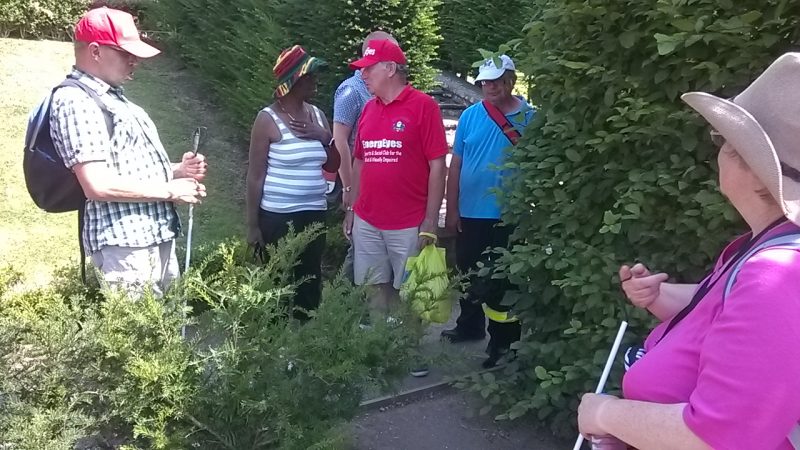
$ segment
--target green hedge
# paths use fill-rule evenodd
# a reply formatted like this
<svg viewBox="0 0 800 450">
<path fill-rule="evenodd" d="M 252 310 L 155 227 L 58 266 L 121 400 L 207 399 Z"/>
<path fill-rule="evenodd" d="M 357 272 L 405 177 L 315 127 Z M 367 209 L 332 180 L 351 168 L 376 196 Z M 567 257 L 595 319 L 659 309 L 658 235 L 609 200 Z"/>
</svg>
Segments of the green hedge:
<svg viewBox="0 0 800 450">
<path fill-rule="evenodd" d="M 249 129 L 258 110 L 269 103 L 274 89 L 272 66 L 281 48 L 288 43 L 288 37 L 274 19 L 278 13 L 278 3 L 272 0 L 234 0 L 229 2 L 220 0 L 171 0 L 158 2 L 149 16 L 147 26 L 167 33 L 160 36 L 170 36 L 185 61 L 197 70 L 223 109 L 242 129 Z"/>
<path fill-rule="evenodd" d="M 440 51 L 440 64 L 442 68 L 465 76 L 474 72 L 471 64 L 482 57 L 475 48 L 493 49 L 504 43 L 522 36 L 522 28 L 529 19 L 531 2 L 526 0 L 510 0 L 500 3 L 496 3 L 478 0 L 443 0 L 439 8 L 439 19 L 443 40 Z"/>
<path fill-rule="evenodd" d="M 39 39 L 49 39 L 66 40 L 71 39 L 73 28 L 80 16 L 90 7 L 105 6 L 124 10 L 139 16 L 156 0 L 0 0 L 0 36 Z"/>
<path fill-rule="evenodd" d="M 437 13 L 438 0 L 367 0 L 356 2 L 348 0 L 285 0 L 283 18 L 285 28 L 294 41 L 301 44 L 311 52 L 328 60 L 331 70 L 322 77 L 319 102 L 329 105 L 337 84 L 351 73 L 346 63 L 360 56 L 363 39 L 370 31 L 381 29 L 390 32 L 400 43 L 409 61 L 411 80 L 418 89 L 427 90 L 434 86 L 436 70 L 432 67 L 440 41 Z"/>
<path fill-rule="evenodd" d="M 78 19 L 92 2 L 88 0 L 0 0 L 0 36 L 42 39 L 46 38 L 57 39 L 66 39 L 71 36 L 74 25 Z"/>
<path fill-rule="evenodd" d="M 593 391 L 620 320 L 630 314 L 631 326 L 626 342 L 639 342 L 652 324 L 641 311 L 632 313 L 621 293 L 617 273 L 620 264 L 640 259 L 654 270 L 667 272 L 678 281 L 696 283 L 726 242 L 744 226 L 716 189 L 715 155 L 704 122 L 678 99 L 680 93 L 699 89 L 728 97 L 740 91 L 776 57 L 797 43 L 800 20 L 800 0 L 700 0 L 694 1 L 538 0 L 521 47 L 520 67 L 536 86 L 531 98 L 541 106 L 536 121 L 519 146 L 511 151 L 509 168 L 517 170 L 504 194 L 504 218 L 515 225 L 516 246 L 501 258 L 503 271 L 520 289 L 509 296 L 529 332 L 519 346 L 520 358 L 495 379 L 477 379 L 464 383 L 486 396 L 502 418 L 514 418 L 532 412 L 561 432 L 573 433 L 579 393 Z M 618 389 L 621 369 L 619 360 L 608 389 Z"/>
<path fill-rule="evenodd" d="M 152 14 L 149 26 L 170 32 L 186 60 L 199 70 L 219 99 L 222 106 L 240 126 L 249 128 L 258 109 L 271 102 L 274 88 L 272 68 L 280 50 L 295 43 L 303 45 L 310 53 L 328 61 L 331 69 L 322 74 L 317 103 L 329 109 L 335 86 L 350 74 L 346 64 L 358 55 L 363 37 L 371 30 L 381 28 L 393 32 L 403 44 L 411 63 L 411 75 L 416 86 L 426 90 L 433 86 L 435 71 L 432 67 L 439 41 L 435 17 L 436 0 L 403 0 L 350 2 L 345 0 L 332 0 L 321 2 L 310 0 L 173 0 L 159 3 Z"/>
</svg>

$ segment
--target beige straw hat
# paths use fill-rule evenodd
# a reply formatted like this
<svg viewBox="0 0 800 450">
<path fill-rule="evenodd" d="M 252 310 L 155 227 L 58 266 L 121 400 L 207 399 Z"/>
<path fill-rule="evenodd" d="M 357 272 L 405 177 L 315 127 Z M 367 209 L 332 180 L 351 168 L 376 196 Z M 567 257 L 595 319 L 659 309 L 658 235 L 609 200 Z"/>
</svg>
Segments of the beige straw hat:
<svg viewBox="0 0 800 450">
<path fill-rule="evenodd" d="M 780 57 L 767 68 L 765 72 L 740 94 L 729 101 L 707 93 L 699 92 L 686 93 L 680 98 L 707 120 L 736 150 L 771 193 L 783 210 L 785 216 L 794 223 L 800 225 L 800 158 L 800 53 L 787 53 Z"/>
</svg>

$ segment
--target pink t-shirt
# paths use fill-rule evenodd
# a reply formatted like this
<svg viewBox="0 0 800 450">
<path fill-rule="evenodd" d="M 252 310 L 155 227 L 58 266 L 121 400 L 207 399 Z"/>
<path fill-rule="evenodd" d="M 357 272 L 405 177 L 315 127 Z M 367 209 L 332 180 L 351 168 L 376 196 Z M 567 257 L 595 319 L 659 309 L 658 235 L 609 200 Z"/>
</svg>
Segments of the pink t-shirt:
<svg viewBox="0 0 800 450">
<path fill-rule="evenodd" d="M 794 449 L 786 437 L 800 421 L 800 251 L 786 247 L 773 247 L 759 251 L 743 265 L 731 290 L 724 302 L 722 297 L 728 274 L 720 273 L 727 261 L 748 239 L 742 236 L 726 247 L 709 276 L 720 279 L 692 312 L 681 321 L 659 342 L 669 321 L 662 323 L 651 332 L 645 343 L 646 355 L 632 366 L 623 379 L 624 396 L 628 399 L 660 403 L 688 403 L 683 413 L 685 423 L 693 432 L 714 449 Z M 760 241 L 790 232 L 800 232 L 800 228 L 787 222 L 768 232 Z"/>
</svg>

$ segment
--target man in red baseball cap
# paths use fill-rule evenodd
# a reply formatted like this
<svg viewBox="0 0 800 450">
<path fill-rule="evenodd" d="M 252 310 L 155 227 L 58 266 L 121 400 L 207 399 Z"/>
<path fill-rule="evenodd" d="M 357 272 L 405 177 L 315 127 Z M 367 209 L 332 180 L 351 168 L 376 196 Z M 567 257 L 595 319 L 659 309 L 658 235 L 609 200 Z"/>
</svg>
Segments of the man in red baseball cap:
<svg viewBox="0 0 800 450">
<path fill-rule="evenodd" d="M 131 79 L 140 59 L 156 55 L 160 51 L 141 41 L 132 16 L 125 12 L 104 7 L 88 11 L 75 26 L 75 65 L 68 77 L 72 84 L 58 86 L 53 92 L 50 107 L 51 139 L 65 165 L 73 171 L 86 196 L 82 241 L 88 254 L 108 285 L 135 295 L 149 289 L 159 296 L 179 274 L 174 242 L 181 229 L 174 203 L 198 203 L 205 194 L 205 188 L 200 182 L 207 172 L 204 156 L 186 152 L 179 163 L 171 163 L 152 121 L 147 113 L 124 96 L 121 85 Z"/>
<path fill-rule="evenodd" d="M 99 45 L 111 46 L 119 48 L 139 58 L 146 58 L 153 57 L 161 52 L 157 49 L 142 41 L 132 16 L 123 11 L 103 7 L 90 10 L 77 23 L 74 31 L 75 41 L 89 43 L 95 42 Z"/>
<path fill-rule="evenodd" d="M 360 70 L 368 89 L 375 97 L 367 102 L 358 123 L 354 154 L 352 192 L 356 203 L 347 211 L 344 227 L 354 246 L 354 278 L 357 285 L 375 285 L 379 294 L 372 297 L 372 309 L 387 314 L 398 300 L 398 292 L 404 275 L 407 258 L 418 253 L 421 248 L 435 242 L 440 207 L 443 199 L 445 174 L 445 159 L 448 149 L 439 105 L 430 97 L 407 83 L 407 60 L 399 46 L 393 40 L 371 40 L 360 58 L 349 66 Z M 414 376 L 427 376 L 427 368 L 421 365 L 411 371 Z"/>
</svg>

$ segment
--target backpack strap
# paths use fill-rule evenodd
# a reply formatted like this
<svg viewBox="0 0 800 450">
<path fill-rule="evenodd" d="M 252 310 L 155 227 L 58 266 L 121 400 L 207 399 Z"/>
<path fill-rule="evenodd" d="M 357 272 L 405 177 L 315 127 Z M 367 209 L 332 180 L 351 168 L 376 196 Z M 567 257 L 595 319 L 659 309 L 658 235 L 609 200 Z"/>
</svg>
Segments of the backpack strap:
<svg viewBox="0 0 800 450">
<path fill-rule="evenodd" d="M 733 268 L 727 280 L 723 294 L 723 302 L 732 289 L 739 271 L 746 261 L 756 253 L 764 249 L 774 247 L 781 247 L 800 250 L 800 233 L 793 232 L 778 236 L 770 239 L 756 246 L 745 254 Z M 795 450 L 800 450 L 800 424 L 796 424 L 787 437 L 790 443 Z"/>
<path fill-rule="evenodd" d="M 800 450 L 800 424 L 796 424 L 792 430 L 787 437 L 790 443 L 795 450 Z"/>
<path fill-rule="evenodd" d="M 730 273 L 726 282 L 725 288 L 723 292 L 723 301 L 731 291 L 741 268 L 747 261 L 751 257 L 756 253 L 764 249 L 772 247 L 786 247 L 792 249 L 800 249 L 800 233 L 792 232 L 769 239 L 756 246 L 746 253 L 733 268 Z"/>
<path fill-rule="evenodd" d="M 114 130 L 113 116 L 111 112 L 95 90 L 84 84 L 74 77 L 69 76 L 53 89 L 49 101 L 52 102 L 52 95 L 58 88 L 71 86 L 78 88 L 85 92 L 97 105 L 102 111 L 110 139 L 113 138 L 113 128 Z M 84 285 L 86 285 L 86 249 L 82 238 L 82 234 L 85 223 L 85 202 L 84 205 L 78 209 L 78 237 L 80 256 L 80 269 L 81 279 Z M 37 123 L 36 133 L 34 131 L 34 139 L 37 134 L 42 123 Z M 49 121 L 49 113 L 44 116 Z"/>
<path fill-rule="evenodd" d="M 94 101 L 104 114 L 104 117 L 109 134 L 109 138 L 113 137 L 113 132 L 114 126 L 113 119 L 113 115 L 105 103 L 100 97 L 95 90 L 80 82 L 77 78 L 71 77 L 68 77 L 53 89 L 53 92 L 60 88 L 69 86 L 78 88 L 85 92 Z"/>
<path fill-rule="evenodd" d="M 521 133 L 513 126 L 507 118 L 498 108 L 487 101 L 483 99 L 482 104 L 486 110 L 489 116 L 500 129 L 503 134 L 508 138 L 512 145 L 516 145 L 521 137 Z"/>
</svg>

